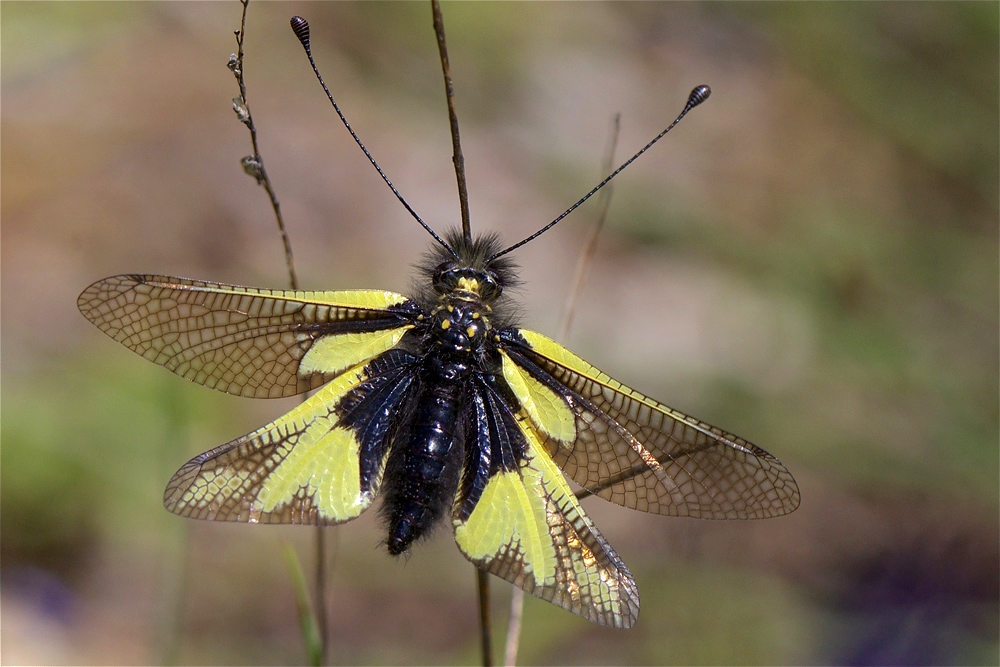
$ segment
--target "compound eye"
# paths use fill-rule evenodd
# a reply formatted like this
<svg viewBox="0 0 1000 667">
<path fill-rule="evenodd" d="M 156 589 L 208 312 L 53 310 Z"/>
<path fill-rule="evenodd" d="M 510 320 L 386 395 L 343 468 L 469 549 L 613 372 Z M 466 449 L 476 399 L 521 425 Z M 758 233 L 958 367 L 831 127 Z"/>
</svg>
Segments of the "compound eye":
<svg viewBox="0 0 1000 667">
<path fill-rule="evenodd" d="M 502 288 L 496 278 L 492 273 L 484 271 L 480 276 L 481 280 L 480 291 L 481 296 L 484 300 L 489 301 L 498 298 L 502 292 Z"/>
<path fill-rule="evenodd" d="M 444 262 L 435 268 L 432 281 L 435 291 L 442 294 L 446 293 L 452 289 L 456 283 L 455 268 L 453 262 Z"/>
</svg>

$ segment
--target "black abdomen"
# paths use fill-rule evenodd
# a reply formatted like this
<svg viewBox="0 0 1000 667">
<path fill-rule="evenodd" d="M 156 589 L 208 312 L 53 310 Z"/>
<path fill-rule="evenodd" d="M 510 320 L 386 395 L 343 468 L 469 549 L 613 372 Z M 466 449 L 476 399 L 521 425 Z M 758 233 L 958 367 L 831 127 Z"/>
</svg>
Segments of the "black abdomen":
<svg viewBox="0 0 1000 667">
<path fill-rule="evenodd" d="M 388 525 L 387 547 L 390 554 L 397 555 L 403 553 L 439 519 L 455 498 L 463 461 L 463 448 L 458 422 L 463 406 L 464 369 L 461 364 L 432 364 L 423 371 L 423 383 L 414 410 L 410 429 L 402 432 L 393 444 L 386 470 L 385 498 L 382 510 Z"/>
</svg>

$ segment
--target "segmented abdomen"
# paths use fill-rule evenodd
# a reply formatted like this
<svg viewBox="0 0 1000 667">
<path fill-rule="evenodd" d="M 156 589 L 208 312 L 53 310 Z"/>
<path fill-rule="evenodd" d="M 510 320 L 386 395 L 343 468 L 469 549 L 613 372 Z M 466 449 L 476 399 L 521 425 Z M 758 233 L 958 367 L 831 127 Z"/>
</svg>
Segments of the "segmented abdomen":
<svg viewBox="0 0 1000 667">
<path fill-rule="evenodd" d="M 386 495 L 382 510 L 388 524 L 387 550 L 394 555 L 402 554 L 435 523 L 451 505 L 455 497 L 464 456 L 461 438 L 457 437 L 459 416 L 464 407 L 464 380 L 444 377 L 440 369 L 424 370 L 423 385 L 414 410 L 410 430 L 402 432 L 393 445 L 386 471 Z"/>
</svg>

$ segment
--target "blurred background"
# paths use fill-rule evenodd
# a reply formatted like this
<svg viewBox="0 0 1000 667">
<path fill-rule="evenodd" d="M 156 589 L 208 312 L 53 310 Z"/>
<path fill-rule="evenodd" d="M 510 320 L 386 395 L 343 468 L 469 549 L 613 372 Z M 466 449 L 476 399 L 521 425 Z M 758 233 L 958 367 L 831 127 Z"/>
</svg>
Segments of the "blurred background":
<svg viewBox="0 0 1000 667">
<path fill-rule="evenodd" d="M 630 632 L 599 628 L 543 602 L 527 599 L 519 662 L 534 664 L 998 664 L 998 7 L 995 3 L 445 3 L 444 8 L 476 230 L 495 230 L 510 244 L 543 226 L 596 184 L 615 113 L 621 113 L 618 160 L 632 154 L 675 118 L 695 84 L 711 84 L 713 97 L 620 177 L 566 344 L 615 378 L 678 409 L 744 436 L 781 458 L 801 484 L 802 508 L 788 517 L 760 522 L 709 522 L 648 516 L 593 499 L 584 506 L 636 576 L 642 599 L 641 619 Z M 312 577 L 313 529 L 184 521 L 161 508 L 163 486 L 188 458 L 263 425 L 296 403 L 237 399 L 183 381 L 115 344 L 79 316 L 76 295 L 96 279 L 123 272 L 154 272 L 274 288 L 288 285 L 283 253 L 266 194 L 239 168 L 250 138 L 230 107 L 239 89 L 226 65 L 240 20 L 239 3 L 1 3 L 2 15 L 2 660 L 4 664 L 290 664 L 306 660 L 283 543 L 293 544 Z M 412 207 L 439 230 L 459 223 L 446 108 L 429 7 L 422 3 L 285 3 L 251 3 L 245 44 L 248 93 L 267 169 L 280 196 L 303 288 L 407 288 L 428 237 L 398 204 L 339 125 L 286 22 L 295 13 L 310 19 L 317 63 L 351 122 Z M 330 661 L 336 664 L 458 664 L 478 661 L 474 574 L 444 529 L 402 561 L 387 557 L 374 511 L 330 533 Z M 556 336 L 577 260 L 598 209 L 590 204 L 519 252 L 523 325 Z M 495 580 L 495 616 L 502 631 L 509 586 Z"/>
</svg>

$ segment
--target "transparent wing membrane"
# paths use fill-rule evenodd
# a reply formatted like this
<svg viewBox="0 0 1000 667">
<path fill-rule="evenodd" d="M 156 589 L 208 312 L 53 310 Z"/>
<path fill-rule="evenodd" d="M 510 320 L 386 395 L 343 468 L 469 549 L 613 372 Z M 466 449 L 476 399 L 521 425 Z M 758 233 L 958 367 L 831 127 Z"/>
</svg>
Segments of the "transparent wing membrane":
<svg viewBox="0 0 1000 667">
<path fill-rule="evenodd" d="M 380 486 L 392 431 L 382 423 L 405 403 L 415 381 L 410 355 L 390 353 L 383 359 L 345 371 L 292 411 L 258 430 L 192 459 L 173 476 L 164 494 L 164 505 L 172 512 L 189 518 L 260 523 L 335 524 L 352 520 L 370 506 Z"/>
<path fill-rule="evenodd" d="M 456 500 L 453 520 L 456 542 L 465 556 L 483 570 L 512 583 L 531 594 L 599 624 L 622 628 L 631 627 L 638 618 L 639 600 L 636 584 L 626 565 L 584 512 L 558 467 L 543 446 L 538 433 L 523 409 L 515 416 L 498 396 L 491 396 L 487 389 L 476 402 L 477 419 L 485 428 L 467 438 L 467 444 L 487 449 L 490 459 L 505 458 L 509 463 L 466 468 L 462 492 Z M 510 449 L 524 453 L 524 457 L 502 451 L 501 443 L 510 443 Z M 479 480 L 469 480 L 469 475 L 479 475 Z"/>
<path fill-rule="evenodd" d="M 315 342 L 329 335 L 366 332 L 407 325 L 405 321 L 385 309 L 406 302 L 403 296 L 389 292 L 370 290 L 323 292 L 267 290 L 153 275 L 124 275 L 107 278 L 88 287 L 80 296 L 77 303 L 84 316 L 112 338 L 146 358 L 187 379 L 230 394 L 258 398 L 286 397 L 319 387 L 343 368 L 324 369 L 315 364 L 308 366 L 308 372 L 300 372 L 300 364 Z"/>
<path fill-rule="evenodd" d="M 525 343 L 507 348 L 511 358 L 530 374 L 563 395 L 576 415 L 576 439 L 567 443 L 550 438 L 546 445 L 561 468 L 588 492 L 627 507 L 657 514 L 716 519 L 743 519 L 775 517 L 795 510 L 800 499 L 798 487 L 788 470 L 772 455 L 739 437 L 662 405 L 619 383 L 553 341 L 534 332 L 519 331 Z"/>
</svg>

